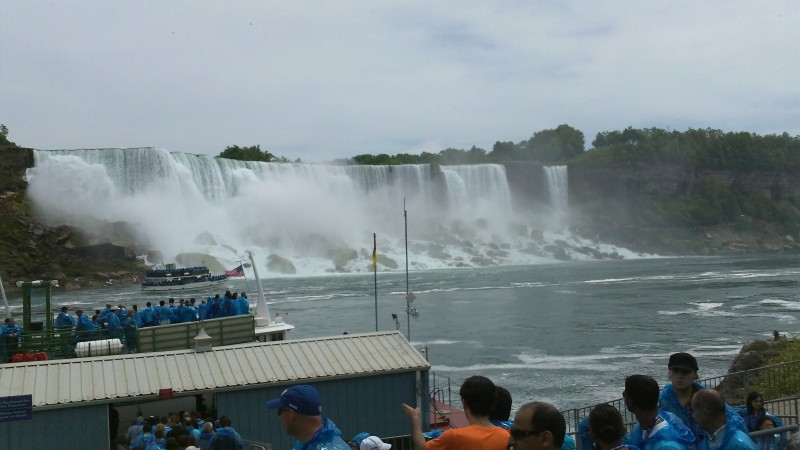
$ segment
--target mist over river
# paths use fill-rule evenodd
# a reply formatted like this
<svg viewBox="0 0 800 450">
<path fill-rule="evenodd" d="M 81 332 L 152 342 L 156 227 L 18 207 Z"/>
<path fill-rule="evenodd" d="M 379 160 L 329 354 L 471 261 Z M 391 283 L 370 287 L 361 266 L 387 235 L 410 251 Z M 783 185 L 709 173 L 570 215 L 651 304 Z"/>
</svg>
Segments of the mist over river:
<svg viewBox="0 0 800 450">
<path fill-rule="evenodd" d="M 450 376 L 456 386 L 471 374 L 486 375 L 512 392 L 515 408 L 531 399 L 551 402 L 563 409 L 620 398 L 624 376 L 635 373 L 651 374 L 662 384 L 666 379 L 668 354 L 687 350 L 698 358 L 701 378 L 722 375 L 745 341 L 771 338 L 772 329 L 794 337 L 800 334 L 800 253 L 622 260 L 551 262 L 534 265 L 411 271 L 409 279 L 419 317 L 410 321 L 411 343 L 426 354 L 437 376 Z M 324 276 L 264 277 L 263 282 L 272 315 L 286 312 L 286 321 L 296 326 L 289 338 L 298 338 L 375 331 L 373 274 L 333 274 Z M 82 291 L 55 291 L 53 306 L 98 307 L 108 301 L 130 305 L 168 298 L 162 293 L 142 293 L 136 285 L 115 286 Z M 405 311 L 406 278 L 403 272 L 378 273 L 378 329 L 391 331 L 397 327 L 390 314 L 398 314 L 400 331 L 405 335 L 408 329 Z M 255 293 L 252 270 L 246 269 L 247 276 L 221 288 Z M 198 299 L 218 291 L 192 293 Z M 19 314 L 19 300 L 14 300 L 14 310 Z"/>
</svg>

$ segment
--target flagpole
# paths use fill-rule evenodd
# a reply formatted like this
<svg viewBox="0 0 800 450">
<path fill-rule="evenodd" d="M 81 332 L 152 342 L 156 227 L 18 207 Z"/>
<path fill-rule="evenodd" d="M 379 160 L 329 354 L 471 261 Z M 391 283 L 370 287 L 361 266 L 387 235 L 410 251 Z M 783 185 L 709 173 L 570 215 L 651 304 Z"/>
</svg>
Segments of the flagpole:
<svg viewBox="0 0 800 450">
<path fill-rule="evenodd" d="M 377 284 L 377 268 L 376 237 L 376 233 L 373 233 L 373 248 L 372 263 L 374 275 L 374 286 L 375 318 L 375 331 L 378 332 L 378 307 Z"/>
<path fill-rule="evenodd" d="M 249 284 L 249 283 L 246 276 L 246 273 L 243 269 L 243 275 L 245 279 L 246 285 L 247 290 L 250 291 Z M 239 260 L 240 264 L 243 268 L 244 270 L 244 262 L 241 260 Z"/>
</svg>

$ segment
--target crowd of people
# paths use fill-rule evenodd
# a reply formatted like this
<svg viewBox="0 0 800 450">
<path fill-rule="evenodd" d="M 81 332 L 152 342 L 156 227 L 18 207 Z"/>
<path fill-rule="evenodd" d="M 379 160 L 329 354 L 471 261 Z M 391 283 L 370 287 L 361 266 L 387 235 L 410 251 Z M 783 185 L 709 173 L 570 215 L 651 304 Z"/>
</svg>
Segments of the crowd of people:
<svg viewBox="0 0 800 450">
<path fill-rule="evenodd" d="M 623 401 L 626 408 L 636 419 L 632 429 L 629 433 L 621 412 L 611 404 L 593 406 L 588 416 L 579 423 L 577 435 L 582 449 L 619 450 L 800 450 L 800 435 L 788 440 L 785 433 L 766 433 L 753 439 L 747 433 L 782 426 L 780 419 L 763 409 L 763 394 L 751 393 L 744 408 L 735 410 L 726 403 L 718 391 L 706 388 L 697 382 L 698 368 L 696 359 L 688 353 L 677 353 L 670 356 L 668 367 L 670 383 L 661 388 L 652 376 L 635 374 L 624 379 Z M 472 376 L 465 380 L 459 392 L 468 425 L 432 434 L 423 432 L 421 408 L 404 404 L 400 405 L 410 421 L 411 442 L 414 450 L 451 450 L 474 449 L 499 450 L 575 450 L 575 440 L 566 433 L 566 422 L 561 412 L 551 404 L 536 401 L 522 405 L 510 422 L 512 399 L 508 391 L 482 376 Z M 275 410 L 285 431 L 297 439 L 295 450 L 387 450 L 392 447 L 366 432 L 360 433 L 348 442 L 331 419 L 322 416 L 322 403 L 318 392 L 312 386 L 300 385 L 285 390 L 279 398 L 268 402 L 267 407 Z"/>
<path fill-rule="evenodd" d="M 140 413 L 124 434 L 118 435 L 114 441 L 114 450 L 244 450 L 244 442 L 241 436 L 234 430 L 230 417 L 222 416 L 215 420 L 211 415 L 202 417 L 195 411 L 182 411 L 178 413 L 171 412 L 164 416 L 153 416 L 145 417 Z"/>
<path fill-rule="evenodd" d="M 77 342 L 101 339 L 120 339 L 129 352 L 136 352 L 136 331 L 142 328 L 249 314 L 250 303 L 245 292 L 236 292 L 226 291 L 223 295 L 217 294 L 197 303 L 195 298 L 180 299 L 176 302 L 175 298 L 160 301 L 154 305 L 150 301 L 141 309 L 135 304 L 128 310 L 124 304 L 114 305 L 107 303 L 104 309 L 98 309 L 90 319 L 81 309 L 76 310 L 74 318 L 68 314 L 68 306 L 63 306 L 55 319 L 54 325 L 57 330 L 73 330 Z"/>
</svg>

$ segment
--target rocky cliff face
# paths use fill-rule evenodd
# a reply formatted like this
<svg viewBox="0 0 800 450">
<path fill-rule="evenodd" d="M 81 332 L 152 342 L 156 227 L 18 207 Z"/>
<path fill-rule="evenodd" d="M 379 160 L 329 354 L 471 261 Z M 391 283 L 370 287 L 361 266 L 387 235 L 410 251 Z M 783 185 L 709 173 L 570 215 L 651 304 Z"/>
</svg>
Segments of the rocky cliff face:
<svg viewBox="0 0 800 450">
<path fill-rule="evenodd" d="M 572 205 L 595 201 L 598 197 L 622 199 L 629 199 L 647 196 L 679 196 L 694 192 L 698 181 L 704 177 L 713 178 L 725 186 L 741 192 L 760 192 L 777 201 L 784 201 L 800 196 L 800 174 L 793 174 L 774 172 L 757 172 L 735 173 L 730 171 L 688 170 L 682 166 L 670 165 L 648 166 L 639 165 L 622 167 L 569 167 L 570 198 Z"/>
<path fill-rule="evenodd" d="M 135 276 L 141 278 L 144 268 L 136 258 L 132 249 L 127 243 L 100 242 L 89 242 L 77 231 L 65 226 L 51 227 L 41 223 L 32 215 L 26 192 L 27 183 L 23 180 L 26 169 L 33 166 L 33 150 L 18 148 L 3 148 L 0 152 L 0 228 L 0 270 L 5 288 L 10 292 L 15 292 L 15 282 L 19 280 L 57 279 L 62 287 L 83 287 L 118 282 L 130 283 Z"/>
</svg>

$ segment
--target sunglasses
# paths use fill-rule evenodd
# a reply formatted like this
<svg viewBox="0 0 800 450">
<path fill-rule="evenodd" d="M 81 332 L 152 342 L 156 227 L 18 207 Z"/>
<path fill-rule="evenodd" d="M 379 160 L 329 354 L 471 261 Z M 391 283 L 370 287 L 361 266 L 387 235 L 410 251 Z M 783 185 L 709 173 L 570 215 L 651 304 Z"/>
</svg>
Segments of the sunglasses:
<svg viewBox="0 0 800 450">
<path fill-rule="evenodd" d="M 690 374 L 694 371 L 688 369 L 680 368 L 674 367 L 676 368 L 671 368 L 668 370 L 675 372 L 679 374 L 688 375 L 686 374 Z"/>
<path fill-rule="evenodd" d="M 513 427 L 509 429 L 510 436 L 516 440 L 519 440 L 531 436 L 537 435 L 547 430 L 532 431 L 528 430 L 523 430 Z"/>
</svg>

